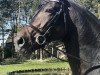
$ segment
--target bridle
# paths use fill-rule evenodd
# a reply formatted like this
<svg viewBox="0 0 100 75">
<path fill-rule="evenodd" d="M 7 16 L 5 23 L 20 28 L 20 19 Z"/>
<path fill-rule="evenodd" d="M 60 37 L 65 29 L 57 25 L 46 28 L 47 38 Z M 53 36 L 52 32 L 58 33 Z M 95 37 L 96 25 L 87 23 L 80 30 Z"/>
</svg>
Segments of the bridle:
<svg viewBox="0 0 100 75">
<path fill-rule="evenodd" d="M 54 23 L 57 21 L 58 18 L 58 19 L 60 14 L 63 12 L 63 15 L 64 15 L 64 23 L 65 23 L 65 28 L 66 28 L 66 23 L 68 23 L 66 22 L 66 13 L 65 12 L 63 12 L 63 9 L 64 9 L 64 3 L 63 2 L 60 2 L 61 3 L 60 10 L 58 12 L 57 11 L 53 18 L 50 21 L 43 30 L 45 30 L 46 29 L 45 33 L 43 33 L 43 31 L 40 30 L 37 28 L 35 26 L 31 25 L 31 28 L 37 32 L 40 33 L 40 35 L 36 37 L 36 41 L 39 45 L 42 45 L 46 43 L 46 39 L 45 36 L 46 34 L 48 34 L 50 30 L 55 26 L 51 25 L 54 22 Z M 94 66 L 88 69 L 88 70 L 83 74 L 86 75 L 92 71 L 96 69 L 100 68 L 100 65 Z M 66 53 L 67 55 L 76 59 L 87 63 L 92 63 L 85 60 L 83 60 L 77 57 L 70 54 L 72 54 Z M 39 42 L 39 38 L 43 38 L 44 39 L 42 43 Z M 44 6 L 46 6 L 44 5 Z M 41 9 L 40 9 L 41 10 Z M 39 12 L 38 12 L 39 13 Z M 36 15 L 35 15 L 36 16 Z M 51 25 L 51 26 L 50 25 Z M 66 30 L 66 29 L 65 29 Z M 46 51 L 46 50 L 45 50 Z M 48 51 L 47 51 L 48 52 Z"/>
<path fill-rule="evenodd" d="M 50 20 L 50 22 L 46 24 L 46 27 L 42 31 L 41 30 L 30 24 L 30 26 L 33 29 L 32 32 L 28 34 L 30 35 L 31 38 L 33 31 L 35 31 L 40 34 L 40 35 L 36 37 L 35 41 L 38 45 L 44 45 L 46 43 L 46 39 L 45 36 L 46 36 L 46 34 L 48 34 L 50 30 L 54 27 L 52 23 L 55 23 L 59 17 L 59 15 L 63 12 L 64 15 L 64 23 L 65 23 L 65 28 L 66 28 L 66 20 L 65 17 L 66 17 L 66 14 L 63 12 L 63 8 L 64 6 L 63 5 L 65 4 L 63 2 L 60 2 L 62 4 L 60 5 L 60 10 L 58 12 L 57 11 L 53 18 Z M 86 71 L 84 75 L 87 75 L 88 73 L 96 69 L 100 68 L 100 65 L 97 66 L 94 66 Z M 87 61 L 83 60 L 77 57 L 67 53 L 66 53 L 68 56 L 75 58 L 75 59 L 80 60 L 86 62 L 86 63 L 92 63 Z M 36 15 L 40 12 L 41 9 L 42 9 L 43 7 L 39 9 L 39 11 L 35 15 L 34 17 L 36 17 Z M 42 42 L 39 41 L 40 38 L 42 38 L 43 40 Z M 44 30 L 46 31 L 44 32 Z M 31 41 L 31 43 L 33 42 Z M 45 6 L 45 5 L 44 5 Z M 45 29 L 46 29 L 46 30 Z M 66 29 L 65 29 L 66 30 Z"/>
<path fill-rule="evenodd" d="M 49 31 L 54 28 L 54 25 L 59 18 L 61 13 L 63 12 L 63 4 L 65 4 L 61 1 L 58 2 L 61 4 L 58 12 L 56 12 L 56 13 L 50 21 L 46 23 L 47 24 L 43 26 L 46 26 L 42 28 L 44 29 L 41 30 L 34 26 L 30 24 L 29 28 L 30 27 L 34 30 L 32 30 L 30 34 L 29 32 L 30 39 L 32 35 L 32 34 L 34 31 L 40 34 L 40 35 L 37 36 L 35 40 L 35 42 L 39 45 L 44 45 L 46 42 L 46 37 L 45 39 L 46 34 L 48 34 L 49 33 L 50 35 Z M 33 18 L 35 18 L 38 13 L 39 13 L 42 8 L 44 8 L 45 4 L 43 7 L 39 9 L 39 10 L 35 15 Z M 66 27 L 66 21 L 65 16 L 66 16 L 64 12 L 64 17 L 65 29 Z M 40 43 L 39 39 L 43 39 L 42 43 L 41 41 Z M 32 41 L 31 40 L 31 42 L 32 42 Z"/>
</svg>

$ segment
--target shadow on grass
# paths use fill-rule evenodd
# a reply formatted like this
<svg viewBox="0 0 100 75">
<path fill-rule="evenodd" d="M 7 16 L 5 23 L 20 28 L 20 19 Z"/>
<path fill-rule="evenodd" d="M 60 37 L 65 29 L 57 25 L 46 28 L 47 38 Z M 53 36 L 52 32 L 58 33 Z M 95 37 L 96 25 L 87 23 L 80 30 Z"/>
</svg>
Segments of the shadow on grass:
<svg viewBox="0 0 100 75">
<path fill-rule="evenodd" d="M 15 58 L 6 58 L 8 59 L 4 59 L 1 63 L 0 61 L 0 65 L 6 65 L 17 64 L 21 64 L 25 62 L 29 62 L 28 61 Z"/>
<path fill-rule="evenodd" d="M 68 60 L 61 59 L 55 58 L 51 58 L 46 61 L 48 63 L 53 63 L 64 62 L 68 62 Z"/>
<path fill-rule="evenodd" d="M 28 61 L 25 59 L 12 58 L 6 58 L 8 59 L 4 59 L 1 63 L 0 61 L 0 65 L 8 65 L 17 64 L 21 64 L 29 62 L 30 61 Z M 65 62 L 69 62 L 67 60 L 55 58 L 48 58 L 44 60 L 47 60 L 43 62 L 52 63 Z M 38 62 L 37 60 L 33 60 L 31 61 Z"/>
</svg>

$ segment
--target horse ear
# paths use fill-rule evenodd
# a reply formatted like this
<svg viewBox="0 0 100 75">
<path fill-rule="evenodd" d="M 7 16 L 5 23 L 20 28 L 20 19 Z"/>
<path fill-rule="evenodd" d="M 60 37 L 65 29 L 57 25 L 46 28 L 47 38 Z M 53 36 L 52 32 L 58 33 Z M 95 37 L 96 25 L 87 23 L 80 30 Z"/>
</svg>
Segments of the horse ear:
<svg viewBox="0 0 100 75">
<path fill-rule="evenodd" d="M 42 35 L 40 35 L 36 37 L 36 42 L 40 45 L 41 45 L 45 44 L 46 40 L 46 38 Z"/>
</svg>

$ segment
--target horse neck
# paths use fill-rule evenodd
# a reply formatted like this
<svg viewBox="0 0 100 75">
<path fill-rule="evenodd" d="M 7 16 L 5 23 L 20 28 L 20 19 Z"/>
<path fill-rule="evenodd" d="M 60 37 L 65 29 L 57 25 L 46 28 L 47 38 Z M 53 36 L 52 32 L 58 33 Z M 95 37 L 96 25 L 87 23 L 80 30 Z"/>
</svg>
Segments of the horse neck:
<svg viewBox="0 0 100 75">
<path fill-rule="evenodd" d="M 97 18 L 92 14 L 88 11 L 80 7 L 73 3 L 72 3 L 70 8 L 69 9 L 70 17 L 74 24 L 77 29 L 78 37 L 79 46 L 80 52 L 80 58 L 88 62 L 89 62 L 91 63 L 82 62 L 83 67 L 81 67 L 85 70 L 89 68 L 90 67 L 95 66 L 93 65 L 98 65 L 98 63 L 100 60 L 96 58 L 100 58 L 100 34 L 99 36 L 100 32 L 100 24 Z"/>
</svg>

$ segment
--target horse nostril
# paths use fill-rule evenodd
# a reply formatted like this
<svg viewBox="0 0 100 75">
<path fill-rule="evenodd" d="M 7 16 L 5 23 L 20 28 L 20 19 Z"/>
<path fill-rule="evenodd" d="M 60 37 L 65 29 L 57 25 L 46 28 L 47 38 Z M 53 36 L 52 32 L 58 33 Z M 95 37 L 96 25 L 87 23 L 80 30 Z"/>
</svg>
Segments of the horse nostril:
<svg viewBox="0 0 100 75">
<path fill-rule="evenodd" d="M 16 42 L 19 44 L 23 44 L 23 38 L 21 38 Z"/>
<path fill-rule="evenodd" d="M 17 42 L 17 43 L 21 48 L 25 43 L 25 42 L 24 38 L 21 37 Z"/>
</svg>

